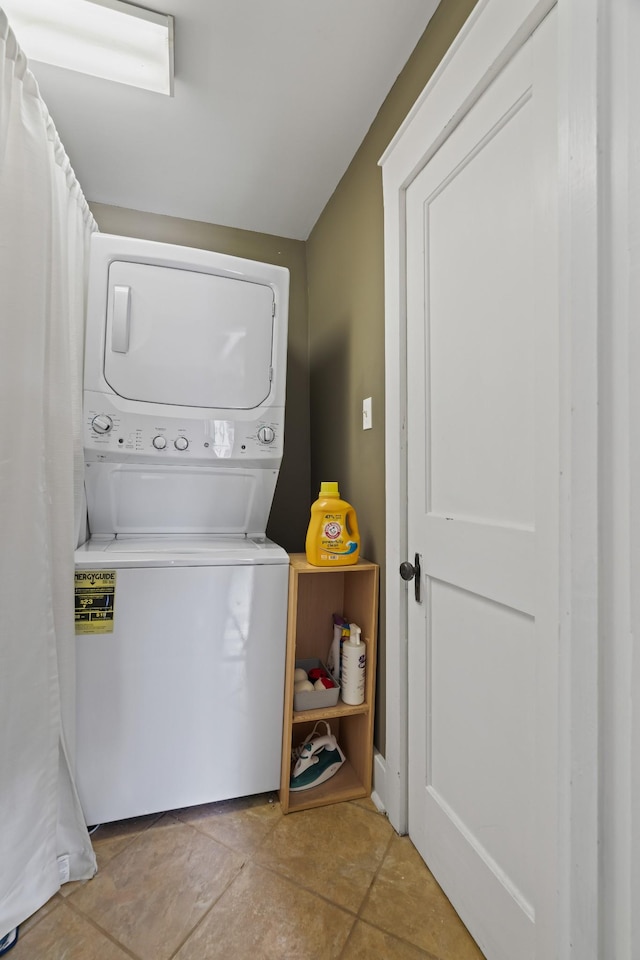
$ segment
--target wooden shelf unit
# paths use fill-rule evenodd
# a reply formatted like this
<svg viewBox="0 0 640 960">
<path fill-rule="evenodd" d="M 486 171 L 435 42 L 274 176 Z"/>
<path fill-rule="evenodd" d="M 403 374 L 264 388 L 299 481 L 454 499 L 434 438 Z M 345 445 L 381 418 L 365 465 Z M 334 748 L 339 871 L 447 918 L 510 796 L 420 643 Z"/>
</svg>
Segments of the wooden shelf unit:
<svg viewBox="0 0 640 960">
<path fill-rule="evenodd" d="M 362 558 L 352 566 L 320 567 L 309 564 L 304 554 L 291 554 L 290 561 L 282 761 L 280 801 L 284 813 L 370 796 L 371 791 L 373 748 L 373 738 L 379 575 L 379 566 Z M 334 612 L 359 625 L 367 648 L 364 703 L 355 707 L 338 701 L 337 706 L 297 712 L 293 710 L 295 661 L 315 657 L 326 663 L 332 637 Z M 289 792 L 291 748 L 303 741 L 318 720 L 328 720 L 347 760 L 337 773 L 323 784 L 300 792 Z"/>
</svg>

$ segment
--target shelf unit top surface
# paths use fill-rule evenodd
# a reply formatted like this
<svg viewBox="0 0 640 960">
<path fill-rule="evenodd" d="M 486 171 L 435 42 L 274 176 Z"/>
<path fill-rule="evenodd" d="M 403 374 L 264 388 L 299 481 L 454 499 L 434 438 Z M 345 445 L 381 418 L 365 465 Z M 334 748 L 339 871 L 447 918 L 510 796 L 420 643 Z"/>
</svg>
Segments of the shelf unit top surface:
<svg viewBox="0 0 640 960">
<path fill-rule="evenodd" d="M 356 570 L 360 571 L 377 569 L 377 564 L 360 557 L 356 564 L 345 565 L 341 564 L 334 566 L 319 566 L 308 563 L 305 553 L 298 554 L 289 554 L 290 564 L 300 573 L 327 573 L 346 572 L 352 570 Z"/>
</svg>

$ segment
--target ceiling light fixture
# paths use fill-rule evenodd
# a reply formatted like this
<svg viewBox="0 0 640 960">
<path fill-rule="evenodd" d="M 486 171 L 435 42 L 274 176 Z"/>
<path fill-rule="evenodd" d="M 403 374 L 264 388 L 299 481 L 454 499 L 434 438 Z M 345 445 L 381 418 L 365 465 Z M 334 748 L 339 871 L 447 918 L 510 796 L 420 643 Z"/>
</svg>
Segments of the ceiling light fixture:
<svg viewBox="0 0 640 960">
<path fill-rule="evenodd" d="M 173 96 L 173 17 L 115 0 L 0 0 L 20 44 L 29 59 Z"/>
</svg>

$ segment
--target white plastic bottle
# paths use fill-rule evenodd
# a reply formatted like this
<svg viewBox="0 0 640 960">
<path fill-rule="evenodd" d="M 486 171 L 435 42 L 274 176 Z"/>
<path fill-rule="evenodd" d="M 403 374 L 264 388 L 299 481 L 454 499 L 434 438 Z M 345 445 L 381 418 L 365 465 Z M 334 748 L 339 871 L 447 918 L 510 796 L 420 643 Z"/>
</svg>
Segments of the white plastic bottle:
<svg viewBox="0 0 640 960">
<path fill-rule="evenodd" d="M 354 623 L 350 623 L 350 636 L 342 643 L 341 682 L 341 694 L 343 702 L 350 705 L 358 705 L 363 703 L 365 695 L 365 680 L 366 646 L 361 640 L 361 629 Z"/>
</svg>

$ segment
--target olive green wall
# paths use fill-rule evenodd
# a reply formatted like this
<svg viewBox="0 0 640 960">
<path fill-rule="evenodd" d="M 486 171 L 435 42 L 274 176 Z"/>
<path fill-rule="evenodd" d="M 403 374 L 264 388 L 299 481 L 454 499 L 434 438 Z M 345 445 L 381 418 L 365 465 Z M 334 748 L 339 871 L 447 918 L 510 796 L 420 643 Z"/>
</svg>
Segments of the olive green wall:
<svg viewBox="0 0 640 960">
<path fill-rule="evenodd" d="M 384 330 L 384 268 L 382 179 L 378 161 L 475 4 L 475 0 L 443 0 L 384 103 L 353 160 L 307 240 L 311 422 L 311 481 L 313 494 L 322 480 L 338 480 L 342 496 L 356 507 L 362 541 L 361 554 L 381 565 L 380 645 L 375 741 L 384 755 L 385 689 L 384 585 L 385 581 Z M 372 430 L 362 431 L 362 399 L 372 396 Z"/>
<path fill-rule="evenodd" d="M 303 550 L 309 515 L 310 491 L 309 473 L 310 456 L 307 293 L 305 247 L 303 242 L 253 232 L 142 212 L 96 203 L 90 203 L 91 210 L 102 232 L 177 244 L 210 250 L 287 267 L 290 272 L 290 294 L 287 375 L 287 395 L 284 456 L 267 531 L 267 535 L 290 552 Z"/>
</svg>

